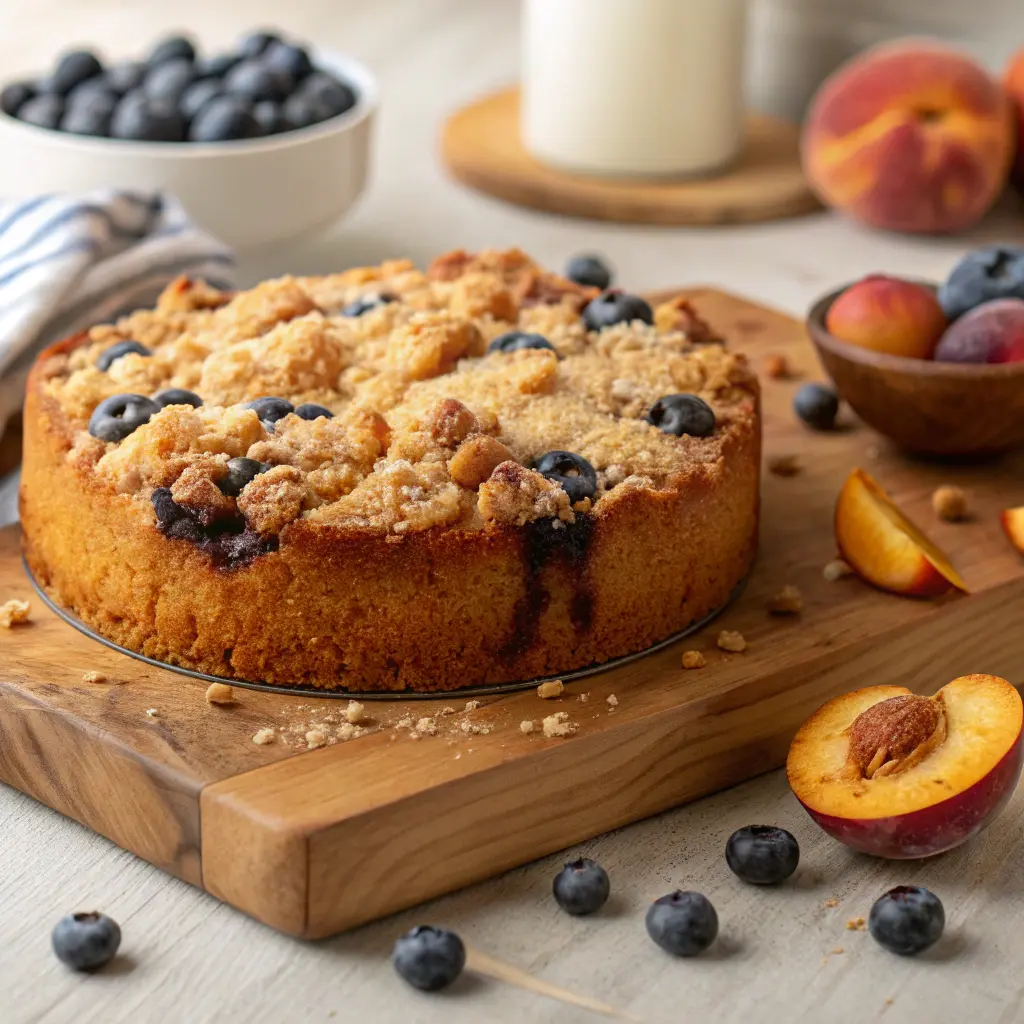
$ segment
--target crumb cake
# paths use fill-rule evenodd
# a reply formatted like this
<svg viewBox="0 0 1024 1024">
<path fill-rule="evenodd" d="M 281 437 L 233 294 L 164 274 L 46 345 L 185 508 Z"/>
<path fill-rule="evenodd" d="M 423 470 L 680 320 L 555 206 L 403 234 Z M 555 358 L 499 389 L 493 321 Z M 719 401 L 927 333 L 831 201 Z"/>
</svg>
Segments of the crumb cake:
<svg viewBox="0 0 1024 1024">
<path fill-rule="evenodd" d="M 233 295 L 184 278 L 169 286 L 155 306 L 55 345 L 38 359 L 28 385 L 21 508 L 26 559 L 41 586 L 80 620 L 119 645 L 162 661 L 226 678 L 327 689 L 440 691 L 556 675 L 643 650 L 721 608 L 747 573 L 756 552 L 761 424 L 756 376 L 682 299 L 652 309 L 641 297 L 577 285 L 513 251 L 442 255 L 424 273 L 405 260 L 312 278 L 283 277 Z"/>
</svg>

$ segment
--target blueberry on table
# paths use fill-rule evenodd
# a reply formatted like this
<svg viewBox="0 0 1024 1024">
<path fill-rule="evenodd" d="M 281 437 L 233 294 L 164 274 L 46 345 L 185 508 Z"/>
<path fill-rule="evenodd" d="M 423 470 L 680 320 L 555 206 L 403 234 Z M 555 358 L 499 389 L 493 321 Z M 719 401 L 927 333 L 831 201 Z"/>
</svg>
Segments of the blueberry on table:
<svg viewBox="0 0 1024 1024">
<path fill-rule="evenodd" d="M 152 67 L 171 60 L 183 59 L 190 62 L 195 61 L 196 51 L 194 43 L 184 35 L 172 35 L 158 42 L 149 53 L 147 63 Z"/>
<path fill-rule="evenodd" d="M 872 937 L 881 945 L 892 952 L 902 955 L 913 955 L 921 952 L 933 945 L 942 935 L 945 922 L 944 910 L 941 901 L 930 890 L 916 886 L 899 886 L 886 893 L 874 903 L 870 912 L 868 926 Z"/>
<path fill-rule="evenodd" d="M 225 92 L 242 95 L 253 102 L 268 100 L 281 101 L 285 99 L 291 90 L 292 82 L 287 74 L 266 66 L 258 60 L 247 60 L 235 66 L 223 79 Z"/>
<path fill-rule="evenodd" d="M 37 91 L 34 84 L 26 81 L 10 83 L 0 91 L 0 110 L 10 116 L 16 116 L 23 105 L 34 97 Z"/>
<path fill-rule="evenodd" d="M 197 79 L 221 78 L 226 74 L 243 59 L 242 55 L 235 53 L 222 53 L 197 60 L 194 65 Z"/>
<path fill-rule="evenodd" d="M 112 364 L 118 359 L 129 354 L 136 354 L 147 358 L 152 355 L 151 349 L 134 340 L 123 340 L 110 346 L 101 353 L 96 360 L 95 365 L 101 372 L 107 372 Z"/>
<path fill-rule="evenodd" d="M 274 424 L 280 419 L 294 411 L 294 407 L 291 402 L 281 398 L 268 396 L 258 398 L 248 403 L 245 408 L 254 410 L 268 432 L 273 432 Z"/>
<path fill-rule="evenodd" d="M 498 352 L 507 353 L 529 349 L 540 349 L 556 351 L 551 342 L 541 334 L 519 331 L 510 331 L 496 337 L 489 343 L 488 352 Z"/>
<path fill-rule="evenodd" d="M 58 127 L 64 111 L 64 101 L 58 94 L 46 93 L 34 97 L 23 104 L 18 111 L 18 119 L 24 122 L 41 128 L 54 129 Z"/>
<path fill-rule="evenodd" d="M 611 290 L 604 292 L 589 302 L 583 311 L 582 317 L 585 327 L 592 332 L 620 323 L 628 323 L 639 320 L 648 325 L 653 324 L 653 312 L 649 304 L 641 297 L 618 291 Z"/>
<path fill-rule="evenodd" d="M 223 95 L 210 100 L 197 113 L 191 123 L 188 136 L 190 142 L 218 142 L 254 138 L 263 134 L 259 123 L 250 111 L 246 103 L 239 96 Z"/>
<path fill-rule="evenodd" d="M 466 960 L 465 947 L 458 935 L 450 931 L 430 926 L 417 926 L 399 938 L 395 943 L 392 955 L 392 962 L 397 972 L 408 984 L 422 991 L 434 991 L 442 989 L 453 983 L 462 971 Z"/>
<path fill-rule="evenodd" d="M 268 464 L 246 457 L 234 457 L 227 462 L 227 474 L 218 483 L 219 488 L 226 496 L 237 497 L 245 487 L 258 475 L 265 472 L 271 468 Z"/>
<path fill-rule="evenodd" d="M 185 92 L 196 78 L 192 61 L 179 58 L 168 60 L 153 67 L 146 76 L 141 90 L 152 100 L 163 102 L 170 106 L 176 106 Z"/>
<path fill-rule="evenodd" d="M 153 400 L 140 394 L 117 394 L 104 400 L 97 405 L 90 418 L 88 426 L 89 433 L 100 440 L 108 442 L 118 442 L 127 437 L 160 411 L 160 406 Z"/>
<path fill-rule="evenodd" d="M 162 142 L 180 142 L 185 140 L 186 124 L 184 117 L 176 108 L 160 101 L 150 99 L 140 89 L 126 95 L 120 102 L 115 110 L 111 125 L 111 137 L 126 140 Z"/>
<path fill-rule="evenodd" d="M 280 36 L 275 32 L 267 30 L 260 30 L 249 33 L 239 41 L 238 50 L 241 55 L 246 58 L 253 58 L 262 55 L 272 44 L 280 41 Z"/>
<path fill-rule="evenodd" d="M 298 82 L 306 78 L 315 70 L 307 51 L 303 47 L 290 44 L 280 41 L 275 41 L 269 45 L 262 55 L 262 60 L 265 66 L 273 70 L 284 73 L 294 82 Z"/>
<path fill-rule="evenodd" d="M 126 61 L 111 66 L 106 70 L 102 78 L 107 87 L 119 95 L 123 95 L 140 87 L 145 79 L 147 69 L 144 63 L 136 61 Z"/>
<path fill-rule="evenodd" d="M 252 109 L 252 114 L 259 126 L 263 135 L 272 135 L 287 131 L 294 127 L 284 115 L 282 108 L 277 103 L 268 100 L 256 103 Z"/>
<path fill-rule="evenodd" d="M 988 301 L 1005 298 L 1024 298 L 1024 246 L 994 245 L 977 249 L 964 256 L 955 266 L 946 280 L 939 288 L 938 299 L 947 317 L 953 320 L 977 306 Z"/>
<path fill-rule="evenodd" d="M 82 82 L 93 77 L 101 74 L 103 69 L 99 60 L 92 52 L 85 50 L 76 50 L 64 54 L 59 59 L 50 81 L 50 86 L 54 92 L 65 95 Z"/>
<path fill-rule="evenodd" d="M 105 966 L 115 955 L 121 942 L 121 932 L 117 923 L 102 913 L 91 912 L 70 914 L 60 919 L 54 928 L 51 937 L 54 953 L 67 966 L 80 971 L 90 971 Z"/>
<path fill-rule="evenodd" d="M 827 386 L 814 382 L 805 384 L 797 391 L 793 401 L 793 407 L 796 414 L 805 424 L 815 430 L 826 431 L 834 429 L 839 407 L 839 401 L 836 392 Z"/>
<path fill-rule="evenodd" d="M 710 406 L 697 395 L 681 393 L 662 397 L 652 405 L 646 416 L 647 421 L 665 433 L 679 437 L 685 435 L 700 437 L 710 436 L 715 431 L 716 421 L 714 413 Z"/>
<path fill-rule="evenodd" d="M 713 905 L 706 897 L 696 891 L 678 891 L 660 898 L 651 905 L 646 915 L 645 923 L 648 933 L 654 942 L 666 951 L 676 956 L 685 957 L 696 956 L 712 944 L 718 933 L 718 917 Z"/>
<path fill-rule="evenodd" d="M 555 876 L 553 883 L 553 894 L 560 907 L 572 915 L 580 916 L 594 913 L 604 905 L 610 895 L 610 882 L 606 871 L 592 859 L 582 858 L 565 864 L 564 868 Z"/>
<path fill-rule="evenodd" d="M 355 318 L 389 303 L 395 301 L 394 297 L 386 293 L 375 293 L 361 296 L 344 307 L 341 311 L 341 315 L 350 318 Z"/>
<path fill-rule="evenodd" d="M 100 137 L 109 136 L 113 113 L 118 103 L 117 97 L 113 93 L 95 92 L 68 104 L 59 124 L 60 130 L 68 133 Z"/>
<path fill-rule="evenodd" d="M 740 879 L 749 883 L 761 885 L 777 884 L 794 874 L 799 862 L 799 847 L 794 836 L 786 830 L 772 826 L 748 826 L 735 831 L 729 838 L 726 848 L 726 860 L 729 867 Z"/>
<path fill-rule="evenodd" d="M 333 418 L 334 414 L 331 410 L 324 406 L 316 403 L 303 403 L 294 409 L 295 415 L 305 420 L 311 421 L 321 417 L 329 419 Z"/>
<path fill-rule="evenodd" d="M 222 95 L 222 84 L 214 79 L 204 79 L 191 83 L 182 95 L 178 105 L 180 111 L 184 117 L 191 121 L 198 114 L 202 107 L 214 98 Z"/>
<path fill-rule="evenodd" d="M 571 504 L 593 497 L 597 488 L 597 480 L 596 471 L 589 461 L 577 454 L 561 450 L 554 450 L 541 455 L 535 462 L 535 470 L 549 480 L 560 485 L 566 492 Z"/>
<path fill-rule="evenodd" d="M 197 408 L 203 406 L 203 400 L 197 393 L 181 388 L 170 388 L 156 393 L 153 397 L 154 401 L 162 408 L 173 405 L 187 405 Z"/>
<path fill-rule="evenodd" d="M 594 287 L 604 290 L 610 286 L 612 278 L 611 272 L 607 265 L 598 256 L 590 254 L 580 254 L 571 258 L 566 267 L 565 276 L 570 280 L 580 285 Z"/>
</svg>

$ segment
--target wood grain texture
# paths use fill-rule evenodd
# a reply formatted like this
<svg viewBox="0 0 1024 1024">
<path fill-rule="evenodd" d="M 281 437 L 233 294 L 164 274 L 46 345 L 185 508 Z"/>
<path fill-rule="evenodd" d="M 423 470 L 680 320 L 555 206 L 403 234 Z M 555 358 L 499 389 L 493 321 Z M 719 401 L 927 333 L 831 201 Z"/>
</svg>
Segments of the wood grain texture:
<svg viewBox="0 0 1024 1024">
<path fill-rule="evenodd" d="M 675 225 L 707 225 L 746 223 L 794 216 L 820 209 L 803 175 L 798 154 L 798 127 L 772 117 L 753 115 L 748 118 L 746 146 L 736 162 L 716 177 L 699 179 L 658 179 L 598 178 L 564 171 L 541 164 L 526 151 L 519 136 L 519 88 L 511 88 L 484 97 L 453 114 L 444 127 L 441 142 L 441 156 L 450 174 L 469 187 L 515 204 L 560 214 L 629 223 Z"/>
</svg>

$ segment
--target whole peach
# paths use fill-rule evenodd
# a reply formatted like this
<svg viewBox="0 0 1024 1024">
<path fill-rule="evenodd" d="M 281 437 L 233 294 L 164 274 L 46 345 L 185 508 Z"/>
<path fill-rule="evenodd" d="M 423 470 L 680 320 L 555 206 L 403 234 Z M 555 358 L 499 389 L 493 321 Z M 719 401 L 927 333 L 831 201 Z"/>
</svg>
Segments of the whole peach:
<svg viewBox="0 0 1024 1024">
<path fill-rule="evenodd" d="M 871 226 L 898 231 L 937 233 L 961 231 L 977 223 L 1003 190 L 1013 152 L 1014 132 L 1012 103 L 1004 90 L 981 66 L 958 52 L 925 42 L 889 43 L 858 55 L 827 79 L 813 101 L 804 129 L 801 146 L 804 169 L 812 186 L 824 202 Z"/>
<path fill-rule="evenodd" d="M 1014 54 L 1011 58 L 1004 77 L 1004 85 L 1014 104 L 1017 124 L 1016 158 L 1011 171 L 1011 179 L 1017 190 L 1024 194 L 1024 47 Z"/>
<path fill-rule="evenodd" d="M 870 275 L 846 289 L 829 308 L 826 318 L 826 326 L 830 333 L 846 342 L 889 354 L 922 359 L 930 358 L 947 325 L 947 319 L 933 291 L 919 284 L 883 275 Z"/>
</svg>

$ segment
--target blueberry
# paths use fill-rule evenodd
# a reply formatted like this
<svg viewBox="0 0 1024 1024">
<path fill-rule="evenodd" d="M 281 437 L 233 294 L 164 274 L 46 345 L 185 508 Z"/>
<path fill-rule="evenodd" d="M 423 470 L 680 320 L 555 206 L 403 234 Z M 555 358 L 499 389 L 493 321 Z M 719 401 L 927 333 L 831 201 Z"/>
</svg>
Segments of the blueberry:
<svg viewBox="0 0 1024 1024">
<path fill-rule="evenodd" d="M 395 301 L 395 297 L 387 293 L 375 293 L 361 296 L 344 307 L 341 311 L 341 316 L 355 318 L 389 303 Z"/>
<path fill-rule="evenodd" d="M 939 301 L 949 319 L 953 320 L 982 303 L 1001 298 L 1024 298 L 1024 246 L 994 245 L 977 249 L 969 253 L 958 262 L 938 292 Z"/>
<path fill-rule="evenodd" d="M 194 142 L 218 142 L 259 137 L 262 133 L 261 127 L 241 97 L 229 95 L 224 95 L 211 100 L 200 109 L 190 125 L 188 139 Z"/>
<path fill-rule="evenodd" d="M 192 83 L 184 92 L 179 102 L 179 109 L 185 118 L 191 121 L 208 102 L 222 94 L 222 84 L 214 79 L 203 79 Z"/>
<path fill-rule="evenodd" d="M 272 44 L 280 41 L 279 35 L 271 31 L 261 30 L 249 33 L 240 40 L 238 48 L 240 54 L 246 58 L 253 58 L 262 55 Z"/>
<path fill-rule="evenodd" d="M 797 391 L 793 401 L 793 407 L 796 414 L 805 424 L 815 430 L 826 431 L 834 428 L 839 408 L 839 401 L 836 392 L 827 386 L 814 382 L 805 384 Z"/>
<path fill-rule="evenodd" d="M 265 463 L 246 457 L 231 458 L 227 463 L 227 475 L 218 482 L 219 489 L 227 496 L 237 497 L 241 492 L 256 476 L 269 470 L 271 466 Z"/>
<path fill-rule="evenodd" d="M 553 883 L 553 894 L 560 907 L 572 915 L 585 915 L 594 913 L 604 905 L 610 895 L 610 882 L 606 871 L 593 860 L 583 858 L 565 864 L 564 868 L 555 876 Z"/>
<path fill-rule="evenodd" d="M 488 351 L 506 353 L 528 349 L 544 349 L 552 351 L 556 351 L 553 345 L 546 338 L 539 334 L 520 331 L 511 331 L 502 334 L 493 339 L 488 346 Z"/>
<path fill-rule="evenodd" d="M 571 258 L 566 266 L 565 276 L 570 280 L 581 285 L 599 288 L 603 290 L 609 288 L 612 278 L 611 270 L 598 256 L 589 254 L 580 254 Z"/>
<path fill-rule="evenodd" d="M 298 94 L 316 103 L 320 109 L 328 111 L 323 118 L 340 115 L 355 106 L 357 99 L 356 93 L 348 84 L 323 71 L 316 71 L 302 82 Z"/>
<path fill-rule="evenodd" d="M 292 84 L 290 77 L 280 71 L 268 67 L 256 60 L 247 60 L 234 67 L 224 78 L 224 87 L 226 92 L 238 94 L 254 102 L 268 100 L 281 101 L 285 99 L 291 90 Z"/>
<path fill-rule="evenodd" d="M 51 79 L 52 90 L 64 96 L 81 82 L 101 74 L 103 69 L 99 60 L 92 52 L 85 50 L 79 50 L 66 53 L 60 57 Z"/>
<path fill-rule="evenodd" d="M 679 437 L 685 435 L 700 437 L 710 436 L 715 431 L 716 421 L 714 413 L 708 404 L 698 396 L 684 393 L 665 396 L 657 400 L 651 407 L 646 416 L 647 421 L 665 433 Z"/>
<path fill-rule="evenodd" d="M 80 971 L 90 971 L 105 966 L 115 955 L 121 942 L 121 932 L 117 923 L 103 913 L 92 912 L 67 915 L 59 920 L 52 932 L 51 939 L 54 953 L 67 966 Z"/>
<path fill-rule="evenodd" d="M 115 110 L 111 125 L 111 134 L 114 138 L 139 141 L 180 142 L 185 140 L 185 120 L 178 110 L 164 102 L 152 100 L 139 90 L 127 94 L 120 102 Z"/>
<path fill-rule="evenodd" d="M 930 890 L 916 886 L 899 886 L 887 892 L 874 903 L 870 912 L 868 925 L 872 937 L 881 945 L 892 952 L 903 955 L 913 955 L 921 952 L 933 945 L 942 935 L 945 922 L 944 910 L 941 901 Z"/>
<path fill-rule="evenodd" d="M 161 408 L 173 405 L 188 405 L 199 409 L 203 404 L 202 398 L 194 392 L 181 388 L 170 388 L 159 392 L 152 397 Z"/>
<path fill-rule="evenodd" d="M 314 67 L 307 51 L 302 47 L 279 41 L 275 41 L 269 45 L 262 55 L 263 64 L 273 70 L 283 72 L 294 82 L 298 82 L 308 77 L 313 72 Z"/>
<path fill-rule="evenodd" d="M 329 419 L 333 418 L 334 414 L 331 410 L 322 405 L 315 403 L 304 403 L 294 409 L 294 413 L 299 417 L 306 420 L 314 420 L 321 417 Z"/>
<path fill-rule="evenodd" d="M 192 40 L 182 35 L 173 35 L 165 38 L 157 43 L 150 52 L 146 62 L 152 67 L 173 60 L 185 60 L 192 63 L 196 56 L 196 50 Z"/>
<path fill-rule="evenodd" d="M 729 838 L 726 848 L 726 858 L 729 868 L 742 880 L 753 884 L 766 885 L 779 883 L 792 875 L 799 864 L 799 847 L 794 836 L 786 830 L 772 826 L 748 826 L 735 831 Z"/>
<path fill-rule="evenodd" d="M 143 92 L 152 100 L 165 103 L 170 106 L 176 106 L 185 92 L 195 79 L 195 71 L 191 61 L 181 58 L 168 60 L 153 67 L 147 75 L 143 87 Z"/>
<path fill-rule="evenodd" d="M 101 372 L 107 372 L 112 364 L 118 359 L 129 354 L 135 354 L 149 358 L 152 354 L 151 350 L 137 341 L 131 340 L 123 340 L 112 345 L 103 351 L 96 360 L 95 365 Z"/>
<path fill-rule="evenodd" d="M 127 61 L 108 67 L 102 79 L 110 89 L 119 95 L 123 95 L 140 87 L 146 77 L 146 66 L 142 62 L 134 61 Z"/>
<path fill-rule="evenodd" d="M 6 85 L 0 93 L 0 110 L 10 116 L 16 116 L 23 105 L 36 95 L 36 88 L 31 82 L 15 82 Z"/>
<path fill-rule="evenodd" d="M 649 304 L 641 297 L 617 291 L 611 290 L 604 292 L 595 298 L 584 308 L 582 316 L 584 324 L 588 330 L 597 331 L 615 324 L 639 320 L 647 324 L 653 324 L 653 312 Z"/>
<path fill-rule="evenodd" d="M 252 114 L 259 126 L 263 135 L 272 135 L 287 131 L 294 127 L 284 115 L 281 107 L 272 101 L 262 101 L 253 105 Z"/>
<path fill-rule="evenodd" d="M 225 75 L 243 59 L 240 54 L 232 53 L 224 53 L 198 60 L 195 64 L 196 77 L 200 79 L 221 78 Z"/>
<path fill-rule="evenodd" d="M 91 415 L 87 429 L 91 435 L 103 441 L 118 442 L 124 439 L 145 423 L 160 410 L 160 406 L 150 398 L 136 394 L 120 394 L 109 397 L 98 404 Z"/>
<path fill-rule="evenodd" d="M 24 122 L 42 128 L 57 129 L 64 110 L 64 104 L 61 96 L 51 93 L 38 95 L 24 103 L 18 111 L 18 119 Z"/>
<path fill-rule="evenodd" d="M 567 492 L 571 505 L 594 496 L 597 486 L 597 480 L 595 468 L 584 458 L 568 451 L 554 450 L 544 454 L 535 461 L 535 469 L 544 477 L 559 485 Z"/>
<path fill-rule="evenodd" d="M 662 949 L 676 956 L 689 957 L 695 956 L 710 946 L 718 934 L 718 919 L 714 907 L 706 897 L 696 891 L 677 891 L 671 894 L 661 897 L 650 906 L 645 921 L 648 934 Z"/>
<path fill-rule="evenodd" d="M 79 99 L 65 110 L 59 125 L 61 131 L 75 134 L 105 137 L 109 135 L 113 112 L 118 102 L 117 97 L 110 93 L 97 92 Z"/>
<path fill-rule="evenodd" d="M 98 96 L 116 102 L 119 96 L 109 85 L 105 76 L 100 76 L 84 81 L 69 92 L 66 98 L 67 107 L 75 106 L 81 103 L 91 102 Z"/>
<path fill-rule="evenodd" d="M 318 101 L 299 93 L 293 93 L 283 104 L 282 113 L 286 120 L 295 128 L 304 128 L 328 119 L 332 116 L 329 110 Z"/>
<path fill-rule="evenodd" d="M 459 936 L 450 931 L 429 926 L 417 926 L 402 936 L 395 942 L 392 957 L 393 965 L 400 976 L 413 987 L 425 991 L 434 991 L 447 987 L 459 976 L 465 964 L 466 955 L 464 946 Z"/>
<path fill-rule="evenodd" d="M 292 403 L 284 399 L 275 397 L 260 397 L 248 403 L 245 408 L 254 410 L 267 430 L 273 432 L 273 425 L 280 419 L 295 411 Z"/>
</svg>

